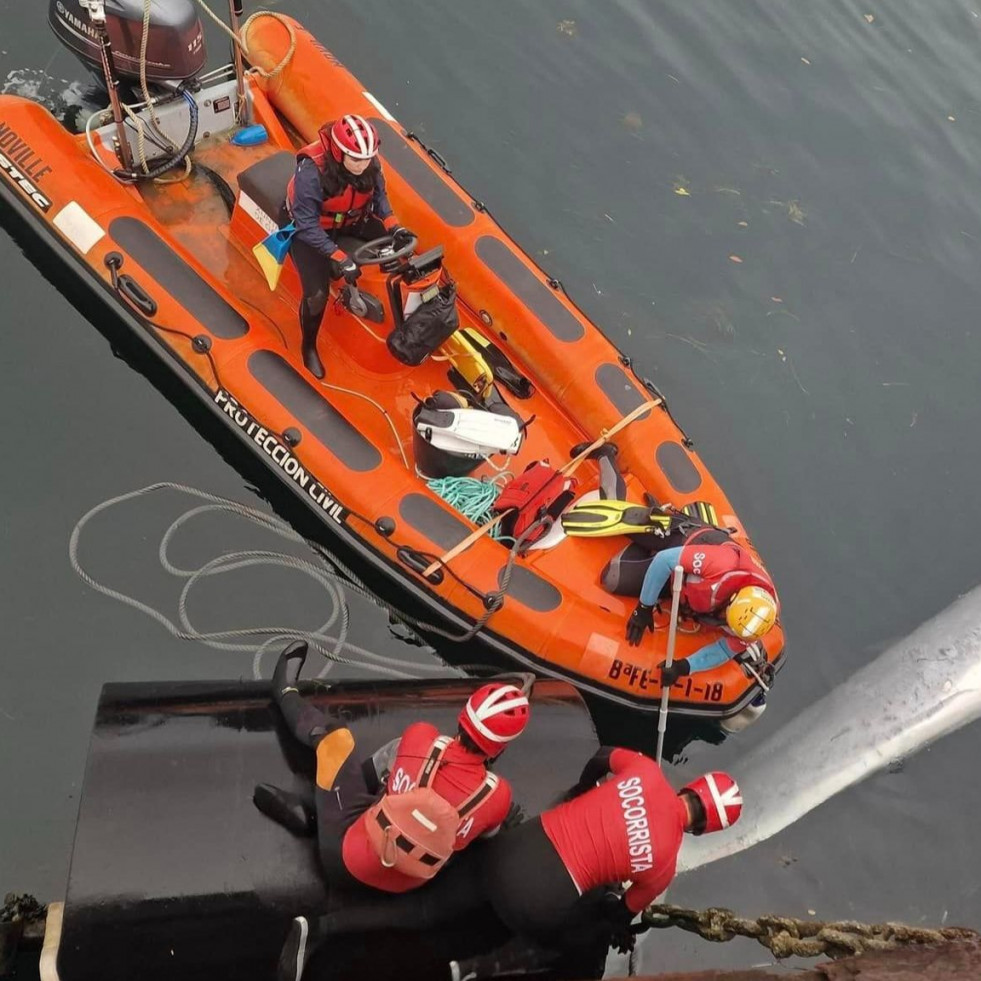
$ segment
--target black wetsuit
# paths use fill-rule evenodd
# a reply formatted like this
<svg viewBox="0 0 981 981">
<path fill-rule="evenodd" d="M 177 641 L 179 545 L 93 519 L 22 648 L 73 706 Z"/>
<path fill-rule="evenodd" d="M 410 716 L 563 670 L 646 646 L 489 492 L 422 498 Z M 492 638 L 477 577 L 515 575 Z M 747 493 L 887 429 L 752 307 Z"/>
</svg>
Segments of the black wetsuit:
<svg viewBox="0 0 981 981">
<path fill-rule="evenodd" d="M 349 872 L 343 861 L 342 848 L 345 832 L 377 798 L 379 789 L 356 749 L 353 735 L 349 729 L 293 690 L 285 693 L 279 701 L 282 713 L 292 733 L 298 740 L 315 749 L 317 756 L 317 772 L 314 791 L 319 856 L 325 875 L 333 888 L 362 890 L 372 892 Z"/>
<path fill-rule="evenodd" d="M 319 919 L 315 931 L 318 941 L 343 934 L 368 933 L 378 930 L 422 932 L 493 916 L 515 936 L 510 942 L 487 956 L 496 964 L 547 964 L 576 949 L 593 951 L 604 944 L 610 929 L 594 915 L 604 890 L 596 890 L 581 896 L 537 817 L 486 841 L 477 843 L 455 857 L 439 876 L 415 893 L 390 896 L 369 905 L 348 905 Z"/>
<path fill-rule="evenodd" d="M 703 525 L 698 521 L 679 518 L 665 537 L 654 533 L 631 535 L 629 544 L 609 560 L 601 574 L 601 583 L 608 592 L 618 595 L 639 597 L 646 572 L 657 552 L 691 543 L 691 537 L 697 530 L 701 544 L 719 544 L 730 540 L 728 533 L 715 527 Z M 600 479 L 600 496 L 605 499 L 624 499 L 626 492 L 625 483 L 615 461 L 615 456 L 608 451 L 603 456 L 599 455 Z M 662 592 L 662 598 L 671 598 L 670 581 Z"/>
</svg>

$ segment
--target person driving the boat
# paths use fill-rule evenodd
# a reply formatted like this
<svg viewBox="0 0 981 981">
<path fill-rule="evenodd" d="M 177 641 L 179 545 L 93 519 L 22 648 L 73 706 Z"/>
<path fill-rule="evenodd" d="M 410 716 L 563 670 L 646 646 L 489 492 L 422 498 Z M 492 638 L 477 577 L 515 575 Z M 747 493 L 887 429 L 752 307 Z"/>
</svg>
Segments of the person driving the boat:
<svg viewBox="0 0 981 981">
<path fill-rule="evenodd" d="M 683 608 L 697 619 L 721 627 L 726 635 L 666 667 L 663 660 L 659 665 L 663 685 L 670 686 L 681 677 L 713 668 L 742 652 L 765 635 L 776 623 L 780 607 L 771 577 L 753 554 L 716 529 L 701 529 L 688 537 L 685 545 L 658 550 L 644 576 L 639 602 L 628 620 L 625 636 L 631 646 L 639 646 L 646 631 L 654 629 L 653 612 L 659 598 L 670 599 L 672 570 L 680 564 L 684 572 L 680 600 Z"/>
<path fill-rule="evenodd" d="M 379 140 L 375 127 L 360 115 L 348 114 L 337 120 L 324 123 L 318 132 L 318 140 L 299 149 L 295 172 L 288 185 L 285 207 L 297 230 L 289 247 L 302 283 L 303 294 L 300 309 L 303 363 L 316 378 L 326 375 L 316 347 L 317 337 L 326 308 L 329 280 L 344 278 L 354 282 L 360 274 L 358 267 L 342 243 L 346 238 L 370 241 L 389 234 L 402 238 L 411 237 L 411 233 L 400 226 L 387 196 L 384 176 L 378 156 Z"/>
<path fill-rule="evenodd" d="M 598 935 L 625 951 L 633 946 L 632 919 L 668 887 L 674 877 L 683 835 L 717 832 L 732 826 L 740 816 L 743 801 L 736 781 L 725 772 L 706 773 L 675 792 L 655 760 L 632 750 L 604 746 L 589 760 L 565 802 L 469 851 L 442 877 L 418 895 L 391 897 L 373 907 L 347 905 L 309 924 L 316 943 L 338 935 L 379 928 L 408 931 L 430 930 L 491 911 L 514 935 L 504 946 L 472 961 L 450 964 L 451 979 L 481 976 L 491 964 L 501 973 L 548 968 L 565 951 L 594 943 Z M 280 981 L 295 981 L 300 973 L 284 974 L 283 967 L 303 962 L 311 948 L 298 949 L 296 932 L 282 952 Z M 629 881 L 629 888 L 620 896 L 618 884 Z"/>
<path fill-rule="evenodd" d="M 256 787 L 253 799 L 259 810 L 297 834 L 317 834 L 320 860 L 332 888 L 368 888 L 396 894 L 415 889 L 434 876 L 455 851 L 463 849 L 479 837 L 495 833 L 510 812 L 512 795 L 509 782 L 488 771 L 494 759 L 525 729 L 529 716 L 529 700 L 515 685 L 497 682 L 486 685 L 472 694 L 460 713 L 456 737 L 441 736 L 435 727 L 422 721 L 409 726 L 401 737 L 385 790 L 380 796 L 372 761 L 362 759 L 349 728 L 300 694 L 296 686 L 307 652 L 307 643 L 300 641 L 289 646 L 280 656 L 273 675 L 273 696 L 293 737 L 315 750 L 317 763 L 312 814 L 308 803 L 298 796 L 265 783 Z"/>
</svg>

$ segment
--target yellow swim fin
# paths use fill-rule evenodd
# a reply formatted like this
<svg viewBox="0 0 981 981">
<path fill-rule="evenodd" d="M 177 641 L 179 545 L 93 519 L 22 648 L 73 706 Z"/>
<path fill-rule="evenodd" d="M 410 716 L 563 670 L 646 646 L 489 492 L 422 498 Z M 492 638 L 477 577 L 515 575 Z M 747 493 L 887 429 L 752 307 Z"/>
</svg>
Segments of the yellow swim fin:
<svg viewBox="0 0 981 981">
<path fill-rule="evenodd" d="M 705 524 L 711 525 L 717 527 L 721 527 L 715 507 L 710 502 L 704 501 L 696 501 L 685 505 L 680 509 L 687 515 L 700 521 Z"/>
<path fill-rule="evenodd" d="M 658 509 L 619 500 L 597 500 L 576 504 L 561 515 L 563 529 L 567 535 L 581 537 L 603 537 L 617 535 L 646 534 L 660 530 L 662 534 L 667 534 L 671 528 L 672 518 Z"/>
</svg>

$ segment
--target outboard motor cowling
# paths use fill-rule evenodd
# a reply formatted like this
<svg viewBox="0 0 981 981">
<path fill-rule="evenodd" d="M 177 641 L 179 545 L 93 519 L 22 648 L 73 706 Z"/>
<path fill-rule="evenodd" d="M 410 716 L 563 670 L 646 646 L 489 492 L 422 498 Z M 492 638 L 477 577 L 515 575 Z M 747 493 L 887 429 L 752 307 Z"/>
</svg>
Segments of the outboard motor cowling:
<svg viewBox="0 0 981 981">
<path fill-rule="evenodd" d="M 206 64 L 206 54 L 202 25 L 193 0 L 153 0 L 151 5 L 146 57 L 146 75 L 150 82 L 183 82 L 196 76 Z M 104 0 L 105 17 L 112 49 L 113 68 L 119 77 L 138 79 L 140 75 L 140 53 L 145 0 Z M 86 0 L 49 0 L 48 24 L 62 43 L 76 54 L 85 65 L 102 75 L 102 62 L 100 32 L 90 18 Z"/>
</svg>

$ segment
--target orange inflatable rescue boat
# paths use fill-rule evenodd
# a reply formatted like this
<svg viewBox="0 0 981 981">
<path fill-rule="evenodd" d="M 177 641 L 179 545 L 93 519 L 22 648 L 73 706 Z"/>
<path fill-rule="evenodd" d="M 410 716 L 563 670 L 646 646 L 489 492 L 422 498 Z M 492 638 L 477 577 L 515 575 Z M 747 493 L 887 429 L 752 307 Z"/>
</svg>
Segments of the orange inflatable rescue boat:
<svg viewBox="0 0 981 981">
<path fill-rule="evenodd" d="M 0 196 L 94 291 L 334 533 L 450 634 L 475 637 L 500 655 L 635 709 L 657 712 L 661 694 L 656 666 L 665 656 L 668 632 L 663 614 L 638 648 L 628 647 L 624 629 L 638 595 L 616 595 L 603 585 L 604 568 L 630 543 L 629 537 L 564 533 L 560 510 L 599 497 L 601 466 L 590 450 L 611 443 L 623 482 L 619 496 L 668 521 L 718 525 L 756 555 L 729 502 L 673 418 L 662 395 L 491 218 L 483 204 L 453 179 L 442 156 L 408 131 L 298 23 L 280 14 L 255 13 L 239 28 L 240 0 L 230 0 L 230 28 L 241 36 L 234 64 L 205 74 L 203 33 L 193 0 L 52 0 L 48 18 L 57 35 L 89 66 L 109 71 L 110 108 L 93 114 L 83 133 L 72 133 L 39 104 L 17 96 L 0 95 Z M 389 198 L 399 219 L 416 237 L 357 244 L 361 275 L 356 285 L 333 282 L 317 349 L 327 375 L 320 381 L 304 367 L 298 321 L 299 279 L 289 257 L 269 281 L 253 250 L 282 225 L 284 195 L 300 147 L 313 142 L 322 123 L 352 112 L 366 117 L 378 131 Z M 716 668 L 677 680 L 670 693 L 671 711 L 739 726 L 754 716 L 784 652 L 780 622 L 747 652 Z M 410 335 L 415 311 L 434 301 L 454 306 L 456 331 L 421 352 Z M 674 655 L 682 658 L 720 636 L 717 629 L 681 618 Z"/>
</svg>

